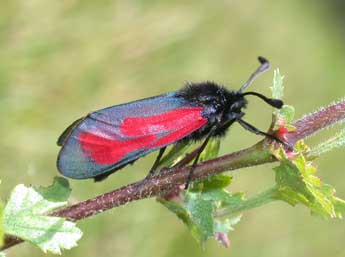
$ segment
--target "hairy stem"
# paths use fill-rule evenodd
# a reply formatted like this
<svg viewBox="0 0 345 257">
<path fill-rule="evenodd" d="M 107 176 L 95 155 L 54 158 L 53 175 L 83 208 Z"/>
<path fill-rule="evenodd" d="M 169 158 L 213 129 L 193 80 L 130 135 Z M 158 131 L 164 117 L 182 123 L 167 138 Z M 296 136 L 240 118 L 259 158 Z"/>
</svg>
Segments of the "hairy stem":
<svg viewBox="0 0 345 257">
<path fill-rule="evenodd" d="M 157 176 L 146 178 L 142 180 L 115 190 L 96 197 L 58 210 L 50 215 L 64 217 L 70 220 L 77 221 L 104 211 L 137 200 L 162 195 L 175 187 L 185 183 L 189 175 L 189 166 L 180 168 L 166 169 Z M 276 160 L 271 154 L 266 145 L 266 140 L 264 140 L 249 148 L 236 152 L 211 160 L 200 163 L 195 170 L 191 180 L 194 181 L 202 179 L 208 176 L 231 170 L 239 169 L 244 167 L 253 166 L 275 161 Z M 21 242 L 18 238 L 7 236 L 4 244 L 0 250 L 6 249 Z"/>
<path fill-rule="evenodd" d="M 91 216 L 108 209 L 122 205 L 137 200 L 163 194 L 175 187 L 185 183 L 189 174 L 189 167 L 182 167 L 184 168 L 166 170 L 158 175 L 153 177 L 148 178 L 120 188 L 113 191 L 57 211 L 53 215 L 67 218 L 71 220 L 79 220 Z M 263 150 L 263 142 L 246 149 L 221 157 L 201 163 L 196 168 L 192 181 L 200 180 L 208 176 L 226 171 L 233 170 L 245 167 L 252 166 L 274 161 L 275 159 L 268 150 Z"/>
<path fill-rule="evenodd" d="M 291 132 L 286 135 L 287 141 L 291 144 L 295 144 L 299 140 L 303 139 L 316 133 L 321 130 L 338 123 L 345 122 L 345 98 L 339 101 L 324 108 L 321 108 L 317 111 L 307 115 L 296 121 L 293 124 L 297 129 Z"/>
<path fill-rule="evenodd" d="M 189 167 L 177 167 L 171 169 L 165 170 L 158 175 L 134 183 L 96 197 L 56 211 L 51 215 L 63 217 L 76 221 L 133 201 L 164 194 L 174 187 L 185 183 L 188 177 Z M 276 161 L 274 157 L 267 148 L 267 140 L 263 140 L 252 147 L 201 163 L 197 166 L 192 177 L 192 181 L 200 180 L 208 176 L 231 170 L 239 169 L 245 167 L 253 166 Z M 325 128 L 345 120 L 345 99 L 338 102 L 311 114 L 307 115 L 293 123 L 296 129 L 286 135 L 287 142 L 292 144 Z M 232 209 L 224 210 L 224 213 L 231 213 L 245 210 L 250 208 L 254 208 L 271 201 L 271 197 L 272 191 L 268 190 L 248 200 L 244 204 Z M 0 250 L 6 249 L 23 241 L 11 236 L 6 236 L 4 244 Z"/>
</svg>

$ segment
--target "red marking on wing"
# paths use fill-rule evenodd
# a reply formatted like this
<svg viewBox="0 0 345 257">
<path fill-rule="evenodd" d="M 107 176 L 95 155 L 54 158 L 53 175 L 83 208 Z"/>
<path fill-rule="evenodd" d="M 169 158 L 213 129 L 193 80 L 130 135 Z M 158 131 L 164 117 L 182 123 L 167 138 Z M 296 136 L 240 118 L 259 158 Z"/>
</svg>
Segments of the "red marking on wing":
<svg viewBox="0 0 345 257">
<path fill-rule="evenodd" d="M 128 140 L 114 139 L 109 139 L 87 132 L 83 132 L 79 134 L 79 141 L 82 149 L 87 155 L 90 158 L 98 164 L 106 165 L 109 164 L 113 164 L 119 161 L 127 154 L 140 149 L 147 150 L 164 146 L 175 142 L 203 126 L 207 123 L 207 119 L 201 116 L 203 108 L 199 107 L 193 108 L 186 108 L 169 111 L 163 114 L 146 117 L 131 117 L 125 118 L 119 128 L 125 139 L 128 136 Z"/>
<path fill-rule="evenodd" d="M 79 141 L 81 145 L 82 150 L 93 160 L 98 164 L 105 165 L 113 164 L 117 162 L 123 158 L 126 154 L 133 151 L 144 147 L 151 143 L 157 136 L 152 135 L 144 136 L 139 138 L 129 139 L 125 141 L 115 140 L 104 138 L 100 136 L 89 133 L 84 132 L 79 134 Z"/>
<path fill-rule="evenodd" d="M 184 108 L 170 111 L 157 115 L 145 117 L 131 117 L 125 118 L 120 126 L 120 130 L 123 135 L 128 136 L 140 136 L 150 134 L 158 134 L 164 132 L 178 129 L 186 126 L 186 124 L 195 124 L 191 127 L 199 128 L 207 122 L 207 119 L 201 116 L 201 112 L 203 111 L 203 107 L 194 107 L 192 108 Z"/>
<path fill-rule="evenodd" d="M 189 122 L 188 126 L 184 127 L 164 136 L 152 145 L 152 147 L 157 147 L 162 146 L 175 142 L 180 139 L 187 135 L 196 130 L 206 123 L 206 122 L 201 124 L 199 123 L 193 123 L 193 121 L 189 121 Z"/>
</svg>

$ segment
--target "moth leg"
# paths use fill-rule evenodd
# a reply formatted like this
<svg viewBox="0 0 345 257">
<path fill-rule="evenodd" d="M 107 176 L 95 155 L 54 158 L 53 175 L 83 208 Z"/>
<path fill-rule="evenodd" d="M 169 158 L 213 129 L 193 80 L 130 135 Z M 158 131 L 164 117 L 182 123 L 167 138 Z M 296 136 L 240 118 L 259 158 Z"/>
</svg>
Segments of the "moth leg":
<svg viewBox="0 0 345 257">
<path fill-rule="evenodd" d="M 185 185 L 185 189 L 188 189 L 190 183 L 196 166 L 198 162 L 200 156 L 203 150 L 204 150 L 208 143 L 210 138 L 213 136 L 215 131 L 216 131 L 216 127 L 213 127 L 202 144 L 199 148 L 195 158 L 191 167 L 189 171 L 188 177 L 186 182 Z"/>
<path fill-rule="evenodd" d="M 272 135 L 262 131 L 250 124 L 241 119 L 237 119 L 237 122 L 245 129 L 257 135 L 262 135 L 272 139 L 282 144 L 291 150 L 292 146 L 286 142 L 283 141 L 274 135 Z"/>
<path fill-rule="evenodd" d="M 185 184 L 185 189 L 188 189 L 190 183 L 196 166 L 198 162 L 200 156 L 202 152 L 206 147 L 208 143 L 210 138 L 214 135 L 217 130 L 226 128 L 232 125 L 236 120 L 234 119 L 221 124 L 219 124 L 213 127 L 202 144 L 199 148 L 195 158 L 189 172 L 187 180 Z M 241 117 L 243 116 L 242 114 Z"/>
<path fill-rule="evenodd" d="M 161 148 L 156 159 L 147 176 L 148 177 L 154 176 L 153 175 L 155 172 L 163 155 L 166 149 L 166 147 L 162 147 L 164 148 Z"/>
</svg>

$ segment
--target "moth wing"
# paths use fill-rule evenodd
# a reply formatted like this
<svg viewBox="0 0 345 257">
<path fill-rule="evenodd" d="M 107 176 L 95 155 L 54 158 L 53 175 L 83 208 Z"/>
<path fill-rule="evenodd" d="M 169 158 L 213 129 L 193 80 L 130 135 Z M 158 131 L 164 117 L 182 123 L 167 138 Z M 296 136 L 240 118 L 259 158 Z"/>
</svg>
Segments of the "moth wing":
<svg viewBox="0 0 345 257">
<path fill-rule="evenodd" d="M 115 171 L 143 156 L 151 152 L 176 142 L 202 127 L 207 123 L 207 119 L 202 116 L 203 108 L 199 106 L 193 106 L 182 98 L 176 96 L 174 92 L 168 94 L 110 107 L 94 112 L 82 119 L 78 120 L 68 127 L 59 138 L 58 143 L 63 146 L 59 154 L 57 164 L 59 171 L 64 175 L 68 177 L 80 179 L 101 176 Z"/>
</svg>

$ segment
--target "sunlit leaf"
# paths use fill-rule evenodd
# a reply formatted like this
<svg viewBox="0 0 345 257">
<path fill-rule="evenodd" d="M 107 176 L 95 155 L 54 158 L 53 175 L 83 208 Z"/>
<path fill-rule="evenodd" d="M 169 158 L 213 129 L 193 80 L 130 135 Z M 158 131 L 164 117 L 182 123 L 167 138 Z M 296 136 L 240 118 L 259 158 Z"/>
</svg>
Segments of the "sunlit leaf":
<svg viewBox="0 0 345 257">
<path fill-rule="evenodd" d="M 274 70 L 273 84 L 271 88 L 272 92 L 272 97 L 276 99 L 282 99 L 284 94 L 284 89 L 283 82 L 284 76 L 281 75 L 279 69 L 275 69 L 277 70 Z"/>
<path fill-rule="evenodd" d="M 171 211 L 175 213 L 187 226 L 192 235 L 199 244 L 203 245 L 205 241 L 213 237 L 227 247 L 229 240 L 226 234 L 232 229 L 232 225 L 238 220 L 236 219 L 221 220 L 215 216 L 216 211 L 231 200 L 232 195 L 225 189 L 231 182 L 231 176 L 222 174 L 209 177 L 209 178 L 203 181 L 193 183 L 189 190 L 185 191 L 178 191 L 174 197 L 170 199 L 162 198 L 158 198 L 158 200 Z M 198 160 L 203 161 L 217 157 L 220 146 L 220 139 L 211 139 Z"/>
<path fill-rule="evenodd" d="M 344 208 L 344 201 L 334 196 L 335 191 L 334 188 L 329 185 L 323 183 L 316 175 L 316 169 L 310 161 L 307 161 L 302 152 L 297 153 L 292 159 L 288 158 L 282 150 L 276 155 L 280 160 L 280 166 L 273 168 L 276 172 L 276 181 L 278 188 L 278 192 L 276 195 L 277 199 L 285 201 L 292 205 L 295 205 L 299 203 L 306 205 L 310 209 L 312 213 L 324 217 L 341 218 Z M 296 149 L 302 149 L 303 147 L 301 141 Z"/>
<path fill-rule="evenodd" d="M 71 189 L 68 180 L 62 177 L 55 177 L 52 185 L 47 187 L 43 187 L 41 186 L 35 189 L 44 199 L 54 202 L 62 202 L 67 201 L 70 195 L 71 191 Z"/>
<path fill-rule="evenodd" d="M 20 238 L 29 241 L 40 248 L 45 252 L 50 252 L 56 254 L 60 254 L 62 249 L 69 249 L 77 245 L 77 241 L 81 238 L 82 232 L 71 222 L 59 217 L 45 216 L 49 213 L 58 208 L 66 205 L 67 201 L 55 201 L 58 199 L 65 199 L 71 189 L 60 179 L 56 179 L 53 185 L 45 189 L 41 188 L 39 190 L 21 185 L 16 186 L 12 193 L 4 210 L 4 227 L 6 233 Z M 44 198 L 47 196 L 49 199 Z"/>
<path fill-rule="evenodd" d="M 185 193 L 185 206 L 191 220 L 193 226 L 190 230 L 193 236 L 199 243 L 203 243 L 214 235 L 214 230 L 213 210 L 214 210 L 212 201 L 205 200 L 200 193 Z"/>
</svg>

